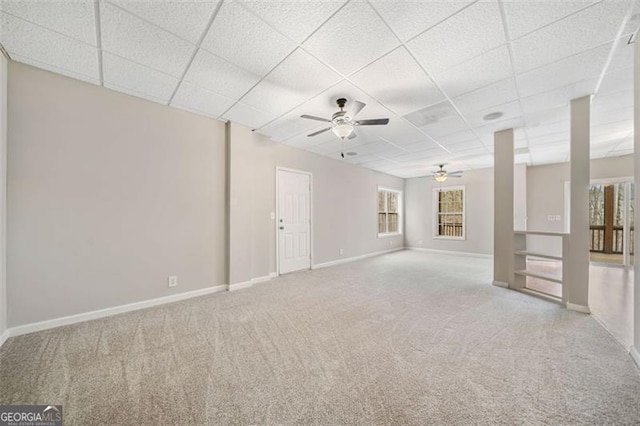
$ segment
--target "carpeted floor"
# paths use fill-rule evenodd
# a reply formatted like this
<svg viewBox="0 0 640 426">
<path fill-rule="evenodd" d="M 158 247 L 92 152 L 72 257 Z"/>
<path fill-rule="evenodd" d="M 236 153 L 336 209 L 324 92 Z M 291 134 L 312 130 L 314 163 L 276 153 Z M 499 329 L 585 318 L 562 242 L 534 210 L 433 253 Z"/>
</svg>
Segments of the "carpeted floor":
<svg viewBox="0 0 640 426">
<path fill-rule="evenodd" d="M 523 294 L 491 286 L 491 260 L 405 251 L 340 266 L 291 274 L 245 290 L 214 295 L 10 339 L 0 350 L 0 404 L 64 404 L 65 425 L 117 424 L 121 425 L 258 424 L 633 424 L 640 423 L 640 374 L 627 353 L 593 318 Z"/>
</svg>

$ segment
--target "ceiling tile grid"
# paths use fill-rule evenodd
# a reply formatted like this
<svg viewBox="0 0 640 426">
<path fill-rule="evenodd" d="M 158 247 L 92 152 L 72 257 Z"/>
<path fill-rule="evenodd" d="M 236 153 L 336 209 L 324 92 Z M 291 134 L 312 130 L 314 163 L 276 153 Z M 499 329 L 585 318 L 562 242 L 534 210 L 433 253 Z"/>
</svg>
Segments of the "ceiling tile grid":
<svg viewBox="0 0 640 426">
<path fill-rule="evenodd" d="M 574 98 L 595 93 L 592 105 L 592 156 L 624 155 L 632 149 L 633 57 L 627 38 L 640 24 L 636 15 L 640 2 L 627 0 L 506 1 L 500 0 L 403 1 L 381 0 L 272 1 L 254 0 L 71 0 L 47 1 L 0 0 L 0 42 L 14 60 L 202 115 L 241 123 L 280 143 L 339 159 L 343 148 L 358 153 L 343 161 L 405 177 L 429 174 L 437 163 L 455 164 L 464 169 L 492 166 L 493 132 L 514 126 L 516 133 L 517 161 L 536 165 L 568 160 L 568 104 Z M 356 128 L 357 137 L 342 143 L 330 130 L 314 137 L 306 136 L 331 124 L 299 118 L 304 113 L 328 118 L 338 109 L 334 101 L 340 96 L 367 103 L 357 119 L 389 117 L 389 125 Z M 486 114 L 501 111 L 502 118 L 487 121 Z"/>
</svg>

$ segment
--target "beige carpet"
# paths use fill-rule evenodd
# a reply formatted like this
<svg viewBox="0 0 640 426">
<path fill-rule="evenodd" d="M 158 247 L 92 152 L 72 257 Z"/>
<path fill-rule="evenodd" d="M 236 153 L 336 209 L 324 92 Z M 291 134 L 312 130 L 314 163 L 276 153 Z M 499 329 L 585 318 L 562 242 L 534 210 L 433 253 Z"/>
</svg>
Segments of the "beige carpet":
<svg viewBox="0 0 640 426">
<path fill-rule="evenodd" d="M 491 260 L 405 251 L 331 268 L 292 274 L 242 291 L 206 296 L 179 303 L 10 339 L 0 350 L 0 404 L 64 404 L 65 424 L 143 424 L 324 424 L 636 424 L 640 422 L 640 374 L 627 353 L 594 319 L 519 293 L 491 286 Z"/>
</svg>

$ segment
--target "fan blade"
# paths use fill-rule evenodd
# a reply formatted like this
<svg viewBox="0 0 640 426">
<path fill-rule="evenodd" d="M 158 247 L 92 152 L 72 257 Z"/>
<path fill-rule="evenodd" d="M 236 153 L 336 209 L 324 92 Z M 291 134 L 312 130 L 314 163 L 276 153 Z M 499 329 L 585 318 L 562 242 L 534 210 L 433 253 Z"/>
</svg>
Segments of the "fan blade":
<svg viewBox="0 0 640 426">
<path fill-rule="evenodd" d="M 327 122 L 331 123 L 331 120 L 315 116 L 309 115 L 304 114 L 299 117 L 304 118 L 318 121 Z"/>
<path fill-rule="evenodd" d="M 389 120 L 388 118 L 383 118 L 385 119 L 375 119 L 359 120 L 355 122 L 358 125 L 384 125 L 388 124 Z"/>
<path fill-rule="evenodd" d="M 348 116 L 353 119 L 366 105 L 365 103 L 356 100 L 351 103 L 351 104 L 347 112 Z"/>
<path fill-rule="evenodd" d="M 457 175 L 447 174 L 447 177 L 450 178 L 460 178 L 463 176 L 461 175 Z"/>
<path fill-rule="evenodd" d="M 323 129 L 307 135 L 309 137 L 315 136 L 322 133 L 327 131 L 331 129 L 331 127 L 329 127 L 324 129 Z"/>
<path fill-rule="evenodd" d="M 463 171 L 455 171 L 451 172 L 447 172 L 448 175 L 459 174 L 463 173 Z"/>
<path fill-rule="evenodd" d="M 353 130 L 347 138 L 348 139 L 353 139 L 357 137 L 357 135 Z"/>
</svg>

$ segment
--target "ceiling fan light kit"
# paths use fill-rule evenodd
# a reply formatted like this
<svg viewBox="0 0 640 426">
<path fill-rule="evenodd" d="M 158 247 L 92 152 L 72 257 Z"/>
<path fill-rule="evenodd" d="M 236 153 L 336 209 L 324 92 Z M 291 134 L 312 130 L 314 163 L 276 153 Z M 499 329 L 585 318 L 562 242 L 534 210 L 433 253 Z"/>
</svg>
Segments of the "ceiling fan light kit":
<svg viewBox="0 0 640 426">
<path fill-rule="evenodd" d="M 343 123 L 335 126 L 331 129 L 334 134 L 338 137 L 343 140 L 349 136 L 353 131 L 353 126 L 349 124 Z"/>
<path fill-rule="evenodd" d="M 445 183 L 448 178 L 449 177 L 458 178 L 462 177 L 462 171 L 447 172 L 444 168 L 444 164 L 440 164 L 439 166 L 439 170 L 433 173 L 433 177 L 436 182 L 441 183 Z"/>
</svg>

